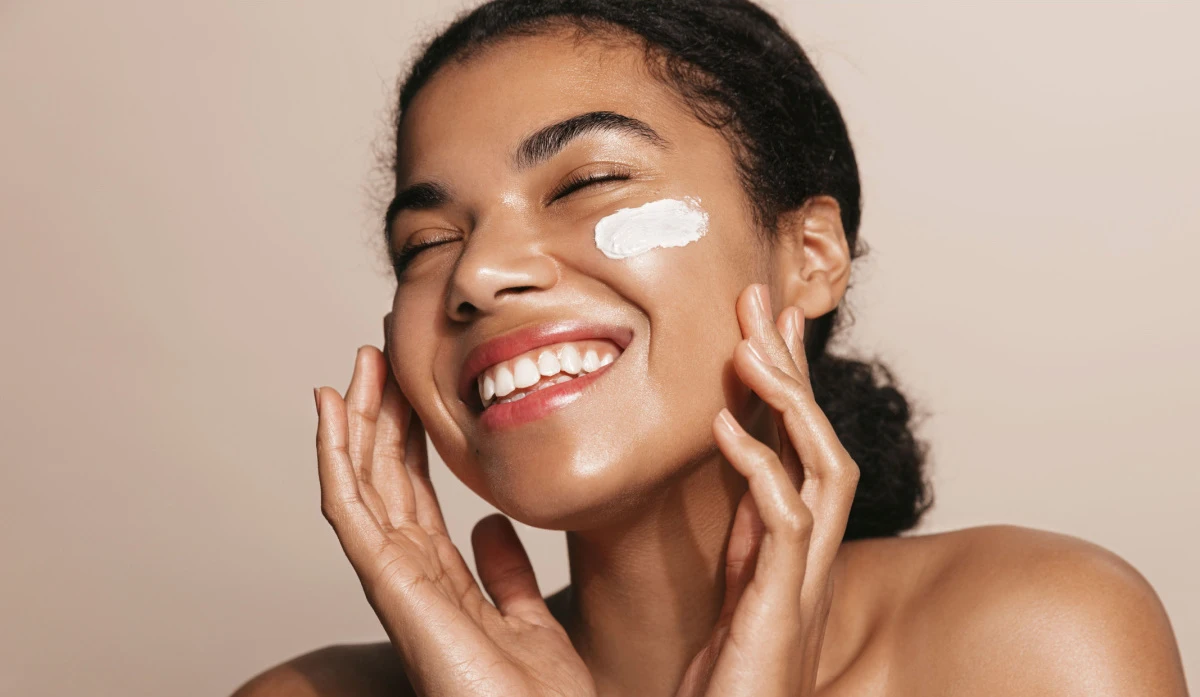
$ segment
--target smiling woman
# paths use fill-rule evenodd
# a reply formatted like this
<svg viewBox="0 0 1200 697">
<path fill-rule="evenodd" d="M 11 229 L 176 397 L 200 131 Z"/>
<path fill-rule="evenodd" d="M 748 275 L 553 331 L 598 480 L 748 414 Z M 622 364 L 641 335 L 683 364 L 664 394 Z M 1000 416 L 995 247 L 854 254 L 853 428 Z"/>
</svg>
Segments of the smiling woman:
<svg viewBox="0 0 1200 697">
<path fill-rule="evenodd" d="M 1116 556 L 1074 538 L 1004 526 L 902 538 L 929 505 L 921 445 L 911 431 L 909 405 L 884 368 L 827 352 L 859 248 L 859 171 L 839 109 L 802 50 L 768 13 L 747 1 L 494 0 L 463 15 L 427 45 L 400 87 L 394 156 L 395 195 L 384 220 L 397 283 L 383 349 L 362 347 L 345 398 L 329 387 L 316 391 L 322 505 L 391 642 L 320 650 L 269 670 L 243 686 L 239 695 L 353 694 L 628 695 L 1185 694 L 1178 654 L 1163 608 L 1140 575 Z M 426 468 L 425 433 L 457 478 L 506 515 L 485 517 L 472 536 L 482 589 L 449 539 Z M 508 519 L 567 532 L 572 583 L 544 600 Z"/>
</svg>

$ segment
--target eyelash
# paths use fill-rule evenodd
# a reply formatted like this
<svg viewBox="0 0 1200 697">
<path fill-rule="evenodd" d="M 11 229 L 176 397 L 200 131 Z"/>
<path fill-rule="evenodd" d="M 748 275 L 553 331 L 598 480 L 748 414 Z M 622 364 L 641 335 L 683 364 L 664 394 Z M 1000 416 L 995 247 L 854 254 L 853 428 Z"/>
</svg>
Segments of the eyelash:
<svg viewBox="0 0 1200 697">
<path fill-rule="evenodd" d="M 393 255 L 393 267 L 397 277 L 404 271 L 418 253 L 425 249 L 449 242 L 455 241 L 458 238 L 447 235 L 430 240 L 420 244 L 412 244 L 406 243 L 402 249 L 397 253 Z"/>
<path fill-rule="evenodd" d="M 606 181 L 620 181 L 630 179 L 630 174 L 626 171 L 617 170 L 612 172 L 586 175 L 579 175 L 571 178 L 555 191 L 550 198 L 551 202 L 558 200 L 578 190 L 590 185 Z M 456 240 L 454 237 L 441 237 L 416 245 L 407 244 L 397 253 L 393 257 L 393 265 L 396 275 L 401 274 L 417 254 L 425 249 Z"/>
<path fill-rule="evenodd" d="M 611 172 L 601 173 L 595 173 L 588 175 L 578 175 L 570 179 L 557 189 L 551 197 L 551 202 L 564 197 L 588 185 L 605 181 L 612 181 L 627 180 L 631 177 L 628 171 L 616 170 Z"/>
</svg>

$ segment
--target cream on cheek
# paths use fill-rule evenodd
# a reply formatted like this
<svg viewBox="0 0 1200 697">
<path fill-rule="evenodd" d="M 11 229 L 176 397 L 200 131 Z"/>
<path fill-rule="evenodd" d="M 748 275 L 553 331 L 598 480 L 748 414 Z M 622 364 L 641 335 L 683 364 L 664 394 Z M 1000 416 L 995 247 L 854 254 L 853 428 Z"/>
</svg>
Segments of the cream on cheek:
<svg viewBox="0 0 1200 697">
<path fill-rule="evenodd" d="M 708 215 L 699 205 L 699 198 L 686 196 L 682 199 L 662 199 L 650 202 L 637 207 L 620 209 L 598 221 L 595 228 L 595 244 L 606 256 L 613 259 L 622 259 L 647 252 L 655 248 L 680 247 L 699 240 L 707 232 Z"/>
</svg>

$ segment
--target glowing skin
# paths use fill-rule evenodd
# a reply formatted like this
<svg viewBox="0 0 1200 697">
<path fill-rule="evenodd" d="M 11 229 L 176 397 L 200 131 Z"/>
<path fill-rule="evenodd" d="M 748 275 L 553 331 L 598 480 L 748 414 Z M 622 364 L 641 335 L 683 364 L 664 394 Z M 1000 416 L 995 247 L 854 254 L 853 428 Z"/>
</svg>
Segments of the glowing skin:
<svg viewBox="0 0 1200 697">
<path fill-rule="evenodd" d="M 634 208 L 622 208 L 598 221 L 595 228 L 595 241 L 598 248 L 609 258 L 622 259 L 658 248 L 681 247 L 698 240 L 708 231 L 708 214 L 700 208 L 698 198 L 687 196 L 683 200 L 673 199 L 663 199 L 650 202 Z"/>
<path fill-rule="evenodd" d="M 346 404 L 327 386 L 320 391 L 320 437 L 372 469 L 357 480 L 384 493 L 371 517 L 421 497 L 430 517 L 392 531 L 397 541 L 425 553 L 359 558 L 364 585 L 377 612 L 405 615 L 388 630 L 430 659 L 409 665 L 425 676 L 478 677 L 475 686 L 527 672 L 510 659 L 520 655 L 545 678 L 535 689 L 444 689 L 447 694 L 587 695 L 588 679 L 598 687 L 591 695 L 679 696 L 679 680 L 717 623 L 727 588 L 726 550 L 747 482 L 717 451 L 714 415 L 728 407 L 769 450 L 779 447 L 775 416 L 743 383 L 749 354 L 742 335 L 772 336 L 780 319 L 750 311 L 747 284 L 767 282 L 772 307 L 797 306 L 814 318 L 836 307 L 848 285 L 849 253 L 836 200 L 818 196 L 781 222 L 770 241 L 756 229 L 729 143 L 650 74 L 641 42 L 585 42 L 568 32 L 509 39 L 437 71 L 408 107 L 398 132 L 396 188 L 434 181 L 444 193 L 398 215 L 391 225 L 393 252 L 410 242 L 441 241 L 419 253 L 398 280 L 383 347 L 360 350 Z M 824 631 L 809 631 L 817 611 L 796 610 L 816 585 L 759 585 L 792 608 L 760 607 L 755 637 L 779 642 L 770 652 L 747 647 L 739 675 L 756 681 L 794 668 L 810 678 L 818 652 L 817 695 L 957 694 L 969 683 L 972 695 L 1049 694 L 1186 694 L 1170 624 L 1148 585 L 1127 565 L 1080 540 L 1006 526 L 925 535 L 845 541 L 828 571 L 833 594 Z M 538 589 L 514 538 L 495 525 L 477 525 L 472 541 L 479 571 L 520 594 L 522 610 L 482 623 L 444 607 L 462 599 L 474 613 L 491 605 L 480 593 L 416 583 L 399 593 L 383 587 L 399 564 L 466 587 L 475 583 L 450 541 L 433 495 L 428 472 L 423 431 L 457 479 L 506 514 L 530 525 L 565 530 L 572 585 L 548 600 L 571 645 L 548 622 L 535 628 L 517 617 L 536 609 Z M 415 694 L 393 644 L 327 648 L 295 659 L 239 690 L 237 697 Z M 702 196 L 710 223 L 703 243 L 614 263 L 596 253 L 596 221 L 635 205 Z M 598 109 L 639 118 L 671 146 L 621 131 L 571 129 L 554 154 L 536 166 L 514 167 L 518 145 L 550 124 Z M 565 346 L 555 357 L 569 380 L 508 403 L 481 404 L 536 377 L 521 356 L 538 360 L 548 344 Z M 806 459 L 837 451 L 837 436 L 803 435 L 796 443 Z M 607 175 L 629 174 L 552 197 L 571 176 Z M 805 694 L 813 690 L 764 690 L 745 685 L 713 694 Z M 496 341 L 497 355 L 465 371 L 467 357 Z M 356 479 L 330 475 L 332 445 L 325 445 L 322 485 Z M 590 374 L 589 348 L 614 360 Z M 810 428 L 819 421 L 809 409 L 790 422 Z M 326 515 L 358 531 L 378 527 L 354 524 L 344 513 Z M 345 550 L 380 550 L 346 535 Z M 334 494 L 323 499 L 328 506 L 363 500 Z M 436 536 L 411 534 L 431 523 L 441 527 Z M 779 555 L 782 569 L 807 555 Z M 563 687 L 561 677 L 586 675 L 591 676 Z"/>
</svg>

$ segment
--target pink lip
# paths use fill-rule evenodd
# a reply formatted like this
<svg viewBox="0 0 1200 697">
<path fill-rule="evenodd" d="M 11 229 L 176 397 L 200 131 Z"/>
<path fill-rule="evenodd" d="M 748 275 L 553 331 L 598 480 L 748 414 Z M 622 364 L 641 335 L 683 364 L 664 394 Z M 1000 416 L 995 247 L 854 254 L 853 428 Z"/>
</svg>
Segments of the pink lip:
<svg viewBox="0 0 1200 697">
<path fill-rule="evenodd" d="M 458 389 L 459 397 L 467 404 L 477 404 L 477 378 L 484 369 L 499 362 L 504 361 L 541 346 L 563 342 L 590 339 L 610 339 L 623 351 L 631 341 L 633 333 L 630 328 L 613 325 L 591 323 L 584 320 L 563 320 L 555 322 L 529 326 L 489 340 L 477 346 L 468 353 L 462 367 Z M 557 393 L 559 389 L 583 381 L 590 382 L 587 378 L 603 373 L 609 366 L 590 374 L 537 392 L 517 402 L 493 406 L 512 406 L 520 404 L 544 393 Z"/>
<path fill-rule="evenodd" d="M 491 430 L 498 430 L 523 424 L 541 418 L 550 412 L 571 403 L 580 397 L 585 389 L 599 377 L 616 364 L 612 363 L 604 366 L 594 372 L 582 375 L 565 382 L 535 391 L 520 400 L 494 404 L 485 409 L 480 418 L 481 427 Z"/>
</svg>

